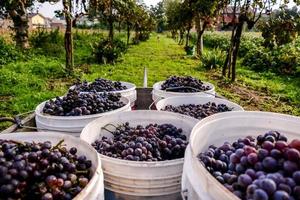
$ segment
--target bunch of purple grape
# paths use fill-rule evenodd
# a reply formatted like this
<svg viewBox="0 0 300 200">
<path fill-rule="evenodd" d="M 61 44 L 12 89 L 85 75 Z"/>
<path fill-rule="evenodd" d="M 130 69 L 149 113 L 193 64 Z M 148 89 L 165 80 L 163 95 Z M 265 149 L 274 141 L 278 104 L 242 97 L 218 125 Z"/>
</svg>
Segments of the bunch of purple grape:
<svg viewBox="0 0 300 200">
<path fill-rule="evenodd" d="M 0 199 L 35 199 L 50 200 L 54 199 L 63 200 L 69 200 L 76 196 L 88 183 L 90 178 L 92 162 L 82 155 L 81 156 L 77 155 L 77 150 L 74 146 L 68 150 L 64 147 L 63 140 L 53 147 L 51 142 L 36 143 L 20 142 L 9 140 L 0 140 Z"/>
<path fill-rule="evenodd" d="M 271 131 L 263 135 L 259 135 L 256 140 L 253 137 L 249 136 L 243 139 L 239 139 L 233 143 L 225 142 L 222 146 L 218 147 L 211 145 L 207 151 L 199 154 L 200 161 L 213 176 L 229 190 L 241 199 L 262 200 L 300 200 L 300 140 L 294 140 L 289 144 L 286 137 L 275 131 Z"/>
<path fill-rule="evenodd" d="M 190 76 L 184 77 L 175 76 L 171 76 L 171 77 L 164 81 L 165 82 L 161 85 L 161 89 L 163 90 L 167 90 L 171 92 L 179 92 L 190 93 L 197 92 L 206 91 L 211 89 L 210 86 L 204 84 L 201 80 L 194 78 Z"/>
<path fill-rule="evenodd" d="M 43 110 L 43 112 L 50 115 L 61 116 L 75 116 L 88 115 L 102 113 L 114 110 L 126 106 L 121 100 L 120 102 L 121 96 L 120 94 L 105 93 L 101 94 L 95 93 L 88 93 L 84 94 L 79 92 L 75 90 L 70 90 L 66 96 L 62 97 L 58 97 L 54 100 L 50 100 L 45 103 Z"/>
<path fill-rule="evenodd" d="M 124 85 L 122 85 L 122 83 L 118 81 L 113 81 L 101 78 L 97 78 L 99 79 L 95 79 L 95 81 L 89 84 L 87 81 L 79 82 L 75 83 L 75 90 L 77 90 L 81 92 L 106 92 L 119 91 L 129 89 Z"/>
<path fill-rule="evenodd" d="M 163 110 L 164 111 L 169 111 L 186 115 L 193 117 L 200 120 L 211 115 L 221 112 L 225 112 L 230 111 L 234 108 L 230 108 L 224 104 L 217 104 L 213 102 L 207 102 L 209 103 L 201 104 L 186 104 L 178 106 L 167 105 Z"/>
<path fill-rule="evenodd" d="M 176 127 L 171 124 L 164 124 L 160 125 L 154 124 L 150 124 L 145 127 L 139 125 L 135 127 L 131 127 L 128 122 L 115 128 L 115 130 L 110 132 L 113 134 L 113 138 L 102 137 L 101 139 L 95 141 L 92 145 L 99 153 L 110 157 L 134 161 L 159 161 L 175 159 L 184 157 L 184 153 L 187 145 L 188 144 L 186 136 L 182 134 L 182 129 Z"/>
</svg>

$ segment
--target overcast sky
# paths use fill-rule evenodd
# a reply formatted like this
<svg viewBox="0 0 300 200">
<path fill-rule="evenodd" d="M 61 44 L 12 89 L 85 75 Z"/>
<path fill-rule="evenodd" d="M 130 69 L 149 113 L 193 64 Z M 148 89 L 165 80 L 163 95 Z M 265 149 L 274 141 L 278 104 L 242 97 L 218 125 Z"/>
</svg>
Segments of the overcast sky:
<svg viewBox="0 0 300 200">
<path fill-rule="evenodd" d="M 55 4 L 53 5 L 48 4 L 50 3 L 46 3 L 39 5 L 39 12 L 43 15 L 47 17 L 53 18 L 52 17 L 54 16 L 54 12 L 55 10 L 59 10 L 62 9 L 62 5 L 61 2 Z M 144 0 L 144 1 L 148 6 L 157 4 L 160 0 Z"/>
</svg>

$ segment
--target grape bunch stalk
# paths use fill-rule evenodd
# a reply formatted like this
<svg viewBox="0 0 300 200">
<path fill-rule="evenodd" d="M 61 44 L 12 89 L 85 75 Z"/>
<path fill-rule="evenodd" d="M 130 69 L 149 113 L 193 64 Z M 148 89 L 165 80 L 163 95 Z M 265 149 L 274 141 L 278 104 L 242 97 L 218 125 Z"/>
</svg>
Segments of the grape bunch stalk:
<svg viewBox="0 0 300 200">
<path fill-rule="evenodd" d="M 71 200 L 87 185 L 90 179 L 91 173 L 92 162 L 83 155 L 78 155 L 76 146 L 67 150 L 63 140 L 53 146 L 50 141 L 36 143 L 34 142 L 20 142 L 12 140 L 4 140 L 0 139 L 0 199 L 12 199 L 10 200 L 26 199 L 30 200 L 32 199 L 51 200 L 55 199 L 60 200 Z"/>
<path fill-rule="evenodd" d="M 211 87 L 207 85 L 204 84 L 201 80 L 194 78 L 190 76 L 183 77 L 177 76 L 171 76 L 171 77 L 164 81 L 162 85 L 161 84 L 161 89 L 164 90 L 172 92 L 177 92 L 192 93 L 196 92 L 207 91 L 211 89 Z"/>
<path fill-rule="evenodd" d="M 207 151 L 199 154 L 199 160 L 214 177 L 229 190 L 241 199 L 250 200 L 300 200 L 300 140 L 296 139 L 288 143 L 288 138 L 276 131 L 269 131 L 263 135 L 259 135 L 256 139 L 250 136 L 245 138 L 241 138 L 232 143 L 226 142 L 221 146 L 217 147 L 211 144 Z"/>
<path fill-rule="evenodd" d="M 112 133 L 112 138 L 103 137 L 95 141 L 92 145 L 99 153 L 110 157 L 127 160 L 134 161 L 161 161 L 182 158 L 184 155 L 185 150 L 188 143 L 186 137 L 183 133 L 183 129 L 178 128 L 171 124 L 150 124 L 144 127 L 140 125 L 135 127 L 131 127 L 127 121 L 126 123 L 118 126 L 112 125 L 114 129 L 114 131 L 111 131 L 106 128 L 103 128 Z"/>
<path fill-rule="evenodd" d="M 119 91 L 128 89 L 127 86 L 124 85 L 123 86 L 121 82 L 117 81 L 113 81 L 101 78 L 97 78 L 94 82 L 89 83 L 86 81 L 81 82 L 79 81 L 75 83 L 75 90 L 82 92 L 106 92 Z"/>
<path fill-rule="evenodd" d="M 66 96 L 62 97 L 58 97 L 54 100 L 50 100 L 46 102 L 43 108 L 43 112 L 50 115 L 59 116 L 78 116 L 96 114 L 107 112 L 126 106 L 121 100 L 121 94 L 105 93 L 100 94 L 96 93 L 81 93 L 75 90 L 69 90 Z"/>
<path fill-rule="evenodd" d="M 204 104 L 185 104 L 177 106 L 169 105 L 165 106 L 165 108 L 161 110 L 166 111 L 168 111 L 182 114 L 190 116 L 200 120 L 211 115 L 222 112 L 232 111 L 233 109 L 224 104 L 217 104 L 213 102 L 208 102 Z"/>
</svg>

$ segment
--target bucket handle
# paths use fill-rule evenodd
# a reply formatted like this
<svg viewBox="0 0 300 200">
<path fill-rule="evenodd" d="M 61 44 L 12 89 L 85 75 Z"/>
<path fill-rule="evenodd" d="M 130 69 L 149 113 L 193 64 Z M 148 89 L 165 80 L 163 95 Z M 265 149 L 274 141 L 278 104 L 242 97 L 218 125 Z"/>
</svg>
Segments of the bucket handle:
<svg viewBox="0 0 300 200">
<path fill-rule="evenodd" d="M 151 110 L 152 106 L 158 102 L 158 101 L 162 99 L 159 97 L 151 103 L 148 108 L 148 110 Z"/>
<path fill-rule="evenodd" d="M 181 191 L 181 195 L 183 200 L 188 200 L 188 189 L 185 189 Z"/>
</svg>

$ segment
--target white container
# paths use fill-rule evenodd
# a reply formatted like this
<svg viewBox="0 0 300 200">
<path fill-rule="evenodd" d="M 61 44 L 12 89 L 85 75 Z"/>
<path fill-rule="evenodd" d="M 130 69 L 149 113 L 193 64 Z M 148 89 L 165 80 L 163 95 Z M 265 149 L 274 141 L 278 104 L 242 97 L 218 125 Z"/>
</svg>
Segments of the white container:
<svg viewBox="0 0 300 200">
<path fill-rule="evenodd" d="M 217 104 L 224 104 L 230 108 L 232 108 L 232 111 L 244 111 L 244 109 L 240 106 L 237 104 L 232 102 L 225 99 L 209 97 L 194 96 L 190 96 L 186 97 L 182 96 L 181 97 L 177 96 L 179 97 L 171 97 L 158 101 L 156 105 L 157 110 L 162 110 L 168 105 L 177 106 L 191 104 L 196 104 L 194 105 L 201 104 L 205 104 L 209 102 L 213 102 Z"/>
<path fill-rule="evenodd" d="M 183 158 L 168 161 L 152 162 L 143 162 L 129 161 L 108 157 L 100 154 L 102 162 L 102 166 L 104 173 L 105 189 L 107 189 L 114 192 L 117 198 L 130 199 L 175 199 L 180 198 L 180 185 L 183 163 Z M 179 128 L 183 128 L 183 133 L 188 137 L 197 120 L 188 116 L 168 112 L 154 111 L 132 111 L 119 113 L 95 120 L 86 126 L 79 137 L 90 144 L 103 136 L 112 137 L 112 134 L 100 128 L 104 127 L 107 124 L 112 124 L 116 125 L 122 123 L 129 122 L 131 126 L 141 125 L 145 126 L 151 123 L 155 123 L 159 124 L 170 123 Z"/>
<path fill-rule="evenodd" d="M 121 97 L 121 101 L 125 104 L 125 106 L 115 110 L 103 113 L 90 115 L 76 116 L 56 116 L 48 115 L 43 113 L 43 109 L 46 102 L 46 101 L 38 105 L 35 111 L 36 116 L 35 117 L 36 123 L 36 127 L 41 131 L 55 131 L 73 135 L 78 137 L 83 128 L 90 122 L 98 118 L 120 112 L 129 111 L 131 110 L 129 98 L 128 100 L 126 97 Z"/>
<path fill-rule="evenodd" d="M 211 89 L 206 91 L 200 92 L 186 93 L 178 92 L 174 92 L 166 91 L 161 89 L 161 85 L 165 82 L 163 81 L 159 81 L 161 82 L 158 82 L 153 85 L 152 98 L 153 101 L 156 102 L 162 99 L 170 97 L 179 96 L 195 96 L 195 95 L 203 97 L 215 97 L 215 88 L 213 84 L 206 82 L 204 82 L 204 85 L 209 86 L 210 86 Z"/>
<path fill-rule="evenodd" d="M 264 112 L 241 112 L 230 112 L 217 114 L 206 118 L 202 120 L 194 127 L 190 140 L 190 144 L 186 153 L 182 183 L 183 195 L 189 199 L 198 200 L 196 199 L 211 200 L 228 199 L 235 200 L 239 200 L 234 194 L 229 191 L 212 176 L 199 161 L 197 157 L 198 154 L 207 150 L 208 146 L 212 144 L 220 147 L 225 141 L 231 142 L 235 141 L 239 138 L 243 138 L 249 135 L 257 137 L 256 136 L 263 134 L 271 130 L 276 130 L 288 137 L 289 141 L 290 141 L 296 138 L 300 139 L 300 118 L 288 115 Z"/>
<path fill-rule="evenodd" d="M 120 93 L 121 95 L 122 96 L 127 98 L 131 101 L 130 102 L 131 107 L 135 105 L 135 100 L 136 102 L 137 96 L 136 85 L 132 83 L 120 81 L 122 85 L 127 87 L 127 89 L 118 91 L 112 91 L 108 93 Z M 75 87 L 76 86 L 72 86 L 71 88 L 70 86 L 70 89 L 74 89 Z M 89 93 L 87 92 L 80 92 L 83 93 Z M 97 92 L 100 93 L 104 93 L 102 92 Z M 87 83 L 89 84 L 92 82 Z"/>
<path fill-rule="evenodd" d="M 91 200 L 104 200 L 104 194 L 103 173 L 101 167 L 101 161 L 95 150 L 89 145 L 85 142 L 79 139 L 69 135 L 55 133 L 45 132 L 17 132 L 19 133 L 0 134 L 0 139 L 4 139 L 20 141 L 35 142 L 41 142 L 50 141 L 54 145 L 58 143 L 59 141 L 64 140 L 64 145 L 65 143 L 67 148 L 76 147 L 77 149 L 78 155 L 85 155 L 88 159 L 92 161 L 92 165 L 91 169 L 93 174 L 92 177 L 87 185 L 77 196 L 72 199 L 75 200 L 84 200 L 82 199 Z"/>
</svg>

